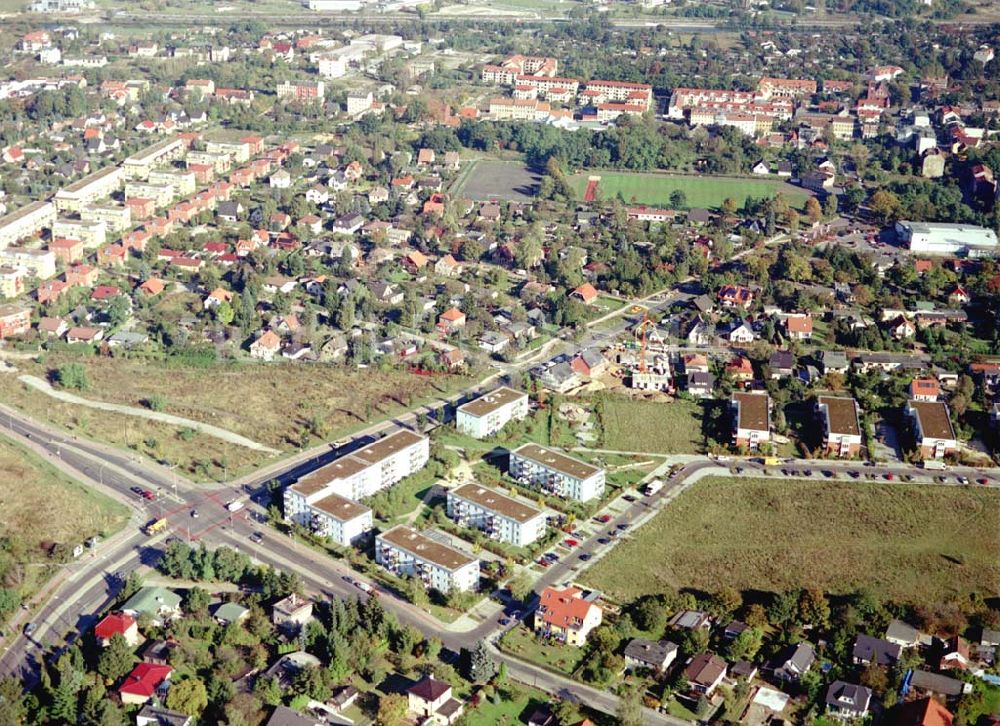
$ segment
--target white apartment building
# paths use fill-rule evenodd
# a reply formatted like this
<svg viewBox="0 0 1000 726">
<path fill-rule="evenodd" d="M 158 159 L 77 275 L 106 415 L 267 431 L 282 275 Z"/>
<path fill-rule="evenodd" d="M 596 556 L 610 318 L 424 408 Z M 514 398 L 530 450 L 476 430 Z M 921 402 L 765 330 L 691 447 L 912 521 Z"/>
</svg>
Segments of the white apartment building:
<svg viewBox="0 0 1000 726">
<path fill-rule="evenodd" d="M 212 141 L 206 142 L 206 152 L 210 154 L 225 154 L 230 155 L 237 164 L 244 163 L 250 160 L 251 150 L 250 144 L 246 142 Z"/>
<path fill-rule="evenodd" d="M 54 239 L 67 238 L 80 240 L 86 249 L 92 249 L 106 244 L 107 228 L 104 222 L 98 221 L 88 221 L 80 219 L 57 219 L 52 226 L 52 234 Z"/>
<path fill-rule="evenodd" d="M 285 492 L 286 514 L 302 511 L 311 502 L 329 494 L 335 494 L 348 499 L 359 500 L 386 488 L 421 469 L 429 459 L 429 439 L 408 430 L 400 430 L 346 456 L 336 460 L 310 474 L 307 485 L 305 480 L 287 488 Z M 301 497 L 301 502 L 289 501 Z"/>
<path fill-rule="evenodd" d="M 46 228 L 50 228 L 56 218 L 56 206 L 50 201 L 35 201 L 0 218 L 0 248 L 6 247 L 20 240 L 31 236 Z"/>
<path fill-rule="evenodd" d="M 306 476 L 286 489 L 284 495 L 284 510 L 286 519 L 308 528 L 315 533 L 343 546 L 350 546 L 372 529 L 372 509 L 330 491 L 327 480 L 321 469 Z"/>
<path fill-rule="evenodd" d="M 88 204 L 79 210 L 81 220 L 91 222 L 103 222 L 110 233 L 121 233 L 131 228 L 131 211 L 128 207 L 115 204 Z"/>
<path fill-rule="evenodd" d="M 172 185 L 179 196 L 183 197 L 187 197 L 194 194 L 197 189 L 197 181 L 194 172 L 185 171 L 173 169 L 156 169 L 150 171 L 147 178 L 148 183 L 162 185 Z"/>
<path fill-rule="evenodd" d="M 536 540 L 546 531 L 546 516 L 544 512 L 498 491 L 472 482 L 447 491 L 447 514 L 461 525 L 482 530 L 492 539 L 518 546 L 528 546 Z"/>
<path fill-rule="evenodd" d="M 121 167 L 126 178 L 146 180 L 150 172 L 155 166 L 183 157 L 187 150 L 187 146 L 182 139 L 166 139 L 150 146 L 125 159 L 122 163 Z"/>
<path fill-rule="evenodd" d="M 520 482 L 538 487 L 544 492 L 558 497 L 580 501 L 587 501 L 602 494 L 605 487 L 605 471 L 583 461 L 533 443 L 528 443 L 510 453 L 509 471 L 511 476 Z"/>
<path fill-rule="evenodd" d="M 456 424 L 458 431 L 478 439 L 493 435 L 503 428 L 510 420 L 522 420 L 528 413 L 528 394 L 506 387 L 502 387 L 458 407 L 456 414 Z"/>
<path fill-rule="evenodd" d="M 319 75 L 329 78 L 338 78 L 346 75 L 347 69 L 347 62 L 342 56 L 333 54 L 324 54 L 319 57 L 318 62 L 318 71 Z"/>
<path fill-rule="evenodd" d="M 346 109 L 348 114 L 353 116 L 361 114 L 371 109 L 374 103 L 374 97 L 371 91 L 356 91 L 348 93 L 346 101 Z"/>
<path fill-rule="evenodd" d="M 56 256 L 53 251 L 34 248 L 28 248 L 8 247 L 0 251 L 0 263 L 22 267 L 28 270 L 33 276 L 43 280 L 50 279 L 56 275 Z"/>
<path fill-rule="evenodd" d="M 441 543 L 406 525 L 397 525 L 376 537 L 376 562 L 395 575 L 403 577 L 411 576 L 420 578 L 427 587 L 447 594 L 453 589 L 461 591 L 473 591 L 478 588 L 480 573 L 479 560 Z"/>
<path fill-rule="evenodd" d="M 144 198 L 153 200 L 155 207 L 160 208 L 167 206 L 171 203 L 176 195 L 176 188 L 171 184 L 153 184 L 143 181 L 131 181 L 126 183 L 124 192 L 126 201 L 133 198 Z"/>
<path fill-rule="evenodd" d="M 60 190 L 56 193 L 54 198 L 56 209 L 61 212 L 70 211 L 77 212 L 85 205 L 107 197 L 120 189 L 122 185 L 123 175 L 122 169 L 117 166 L 109 166 L 90 174 Z"/>
</svg>

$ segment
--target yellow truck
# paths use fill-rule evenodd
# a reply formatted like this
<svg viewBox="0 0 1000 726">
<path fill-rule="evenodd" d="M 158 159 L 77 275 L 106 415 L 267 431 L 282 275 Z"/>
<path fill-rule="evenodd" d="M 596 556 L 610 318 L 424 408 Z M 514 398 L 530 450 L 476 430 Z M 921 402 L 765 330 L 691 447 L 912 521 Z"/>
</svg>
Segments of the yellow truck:
<svg viewBox="0 0 1000 726">
<path fill-rule="evenodd" d="M 160 518 L 151 521 L 144 526 L 143 533 L 148 536 L 153 536 L 166 530 L 168 522 L 165 518 Z"/>
<path fill-rule="evenodd" d="M 782 460 L 777 457 L 766 457 L 762 460 L 765 466 L 776 466 L 781 464 Z"/>
</svg>

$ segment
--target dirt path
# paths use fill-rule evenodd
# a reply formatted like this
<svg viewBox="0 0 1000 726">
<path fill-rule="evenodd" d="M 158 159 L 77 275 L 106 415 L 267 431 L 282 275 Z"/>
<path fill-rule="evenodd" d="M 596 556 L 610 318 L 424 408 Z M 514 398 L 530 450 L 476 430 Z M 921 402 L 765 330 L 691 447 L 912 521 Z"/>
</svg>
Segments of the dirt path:
<svg viewBox="0 0 1000 726">
<path fill-rule="evenodd" d="M 254 450 L 271 453 L 280 453 L 274 449 L 227 430 L 212 425 L 173 415 L 134 407 L 83 398 L 67 392 L 55 389 L 46 381 L 36 376 L 24 374 L 18 377 L 20 381 L 45 394 L 64 402 L 91 408 L 143 418 L 176 426 L 187 427 L 218 439 Z"/>
</svg>

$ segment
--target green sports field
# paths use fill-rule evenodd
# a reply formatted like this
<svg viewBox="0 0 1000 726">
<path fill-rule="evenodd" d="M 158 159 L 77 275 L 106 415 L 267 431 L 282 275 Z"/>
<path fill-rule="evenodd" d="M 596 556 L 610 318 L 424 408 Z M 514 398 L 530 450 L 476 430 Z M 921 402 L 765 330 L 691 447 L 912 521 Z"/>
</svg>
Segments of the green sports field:
<svg viewBox="0 0 1000 726">
<path fill-rule="evenodd" d="M 596 195 L 601 199 L 612 199 L 620 194 L 627 204 L 640 204 L 663 207 L 670 207 L 669 198 L 674 191 L 684 191 L 688 208 L 718 208 L 726 198 L 733 198 L 740 207 L 747 198 L 771 198 L 781 191 L 793 206 L 802 207 L 809 195 L 807 191 L 776 179 L 675 175 L 648 173 L 604 172 L 591 171 L 575 175 L 570 180 L 579 200 L 583 199 L 589 176 L 601 176 Z"/>
</svg>

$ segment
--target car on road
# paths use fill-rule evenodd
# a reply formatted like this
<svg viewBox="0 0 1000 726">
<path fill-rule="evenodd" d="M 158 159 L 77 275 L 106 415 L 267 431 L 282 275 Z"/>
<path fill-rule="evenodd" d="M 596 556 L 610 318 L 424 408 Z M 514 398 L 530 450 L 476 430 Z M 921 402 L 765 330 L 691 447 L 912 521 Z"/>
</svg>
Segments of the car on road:
<svg viewBox="0 0 1000 726">
<path fill-rule="evenodd" d="M 618 525 L 618 529 L 623 531 L 627 529 L 628 529 L 629 525 L 627 522 L 623 522 Z"/>
<path fill-rule="evenodd" d="M 963 485 L 967 485 L 969 484 L 969 480 L 966 476 L 960 476 L 957 478 L 959 483 Z"/>
<path fill-rule="evenodd" d="M 977 479 L 977 483 L 984 486 L 989 484 L 989 479 L 984 477 Z"/>
<path fill-rule="evenodd" d="M 563 543 L 567 548 L 572 549 L 579 545 L 579 541 L 571 538 L 566 538 Z"/>
<path fill-rule="evenodd" d="M 200 517 L 199 513 L 197 509 L 192 509 L 190 513 L 190 517 L 196 519 Z"/>
<path fill-rule="evenodd" d="M 811 477 L 812 475 L 812 470 L 808 469 L 807 469 L 803 471 L 803 474 L 807 477 Z"/>
<path fill-rule="evenodd" d="M 147 500 L 152 501 L 156 499 L 155 493 L 148 489 L 147 489 L 142 492 L 142 497 Z"/>
<path fill-rule="evenodd" d="M 249 539 L 256 544 L 261 543 L 263 539 L 263 535 L 259 532 L 255 532 L 250 535 Z"/>
<path fill-rule="evenodd" d="M 144 496 L 144 491 L 142 487 L 135 486 L 130 487 L 130 491 L 140 497 Z"/>
<path fill-rule="evenodd" d="M 598 544 L 602 545 L 606 545 L 610 543 L 610 539 L 606 537 L 602 537 L 597 540 Z"/>
<path fill-rule="evenodd" d="M 848 473 L 852 478 L 856 479 L 860 476 L 859 472 L 855 471 L 849 471 Z"/>
<path fill-rule="evenodd" d="M 361 591 L 371 594 L 374 592 L 374 588 L 366 582 L 358 580 L 354 583 Z"/>
<path fill-rule="evenodd" d="M 29 622 L 24 625 L 23 632 L 26 637 L 30 637 L 37 630 L 37 626 L 34 622 Z"/>
<path fill-rule="evenodd" d="M 338 449 L 346 446 L 351 443 L 351 439 L 341 439 L 333 442 L 333 447 Z"/>
<path fill-rule="evenodd" d="M 579 557 L 580 560 L 585 562 L 590 560 L 592 556 L 588 553 L 581 553 Z"/>
<path fill-rule="evenodd" d="M 602 523 L 606 523 L 611 522 L 612 516 L 608 514 L 603 514 L 595 517 L 595 521 Z"/>
<path fill-rule="evenodd" d="M 632 503 L 636 501 L 637 499 L 635 496 L 631 495 L 624 495 L 623 498 L 626 501 Z"/>
<path fill-rule="evenodd" d="M 888 481 L 893 481 L 895 477 L 893 473 L 890 472 L 885 474 L 885 479 Z"/>
</svg>

